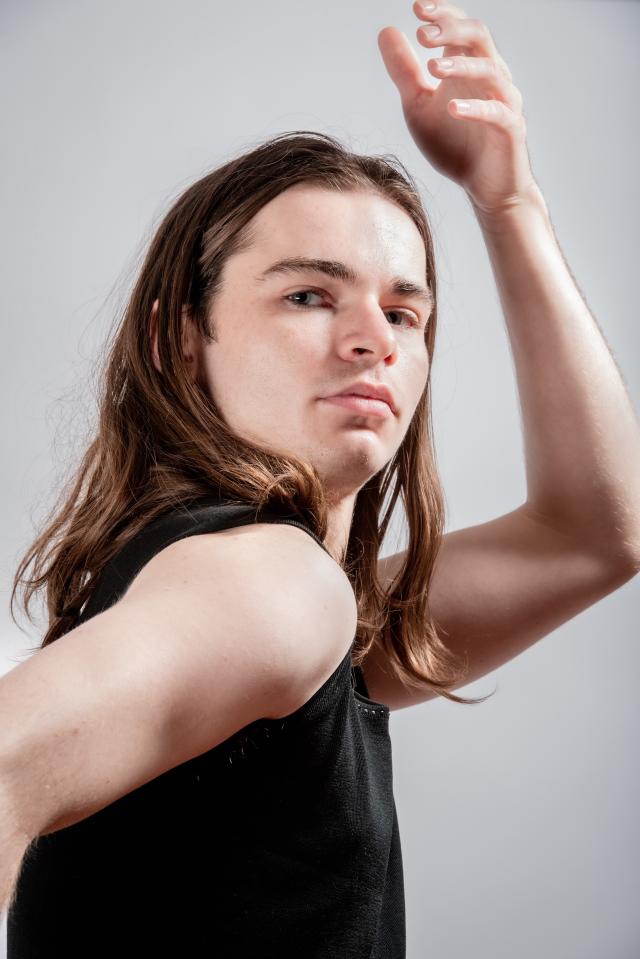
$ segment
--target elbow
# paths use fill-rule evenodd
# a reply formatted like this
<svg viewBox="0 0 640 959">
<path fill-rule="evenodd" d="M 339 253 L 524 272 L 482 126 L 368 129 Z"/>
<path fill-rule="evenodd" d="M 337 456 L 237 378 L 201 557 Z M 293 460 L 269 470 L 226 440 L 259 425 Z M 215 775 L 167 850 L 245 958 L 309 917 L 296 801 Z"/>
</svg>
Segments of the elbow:
<svg viewBox="0 0 640 959">
<path fill-rule="evenodd" d="M 625 581 L 633 578 L 640 570 L 640 552 L 634 551 L 633 553 L 629 554 L 625 562 L 622 567 L 625 573 Z"/>
<path fill-rule="evenodd" d="M 631 578 L 640 570 L 640 529 L 632 529 L 619 537 L 616 542 L 615 549 L 617 557 L 620 563 L 621 569 L 626 570 Z"/>
<path fill-rule="evenodd" d="M 634 534 L 612 540 L 599 550 L 599 554 L 611 571 L 619 580 L 621 584 L 633 578 L 640 570 L 640 536 Z"/>
<path fill-rule="evenodd" d="M 640 536 L 635 533 L 623 534 L 617 531 L 615 537 L 609 533 L 605 535 L 600 528 L 596 536 L 592 530 L 573 531 L 571 535 L 575 549 L 586 558 L 590 558 L 599 570 L 599 575 L 613 588 L 617 588 L 633 578 L 640 570 Z"/>
</svg>

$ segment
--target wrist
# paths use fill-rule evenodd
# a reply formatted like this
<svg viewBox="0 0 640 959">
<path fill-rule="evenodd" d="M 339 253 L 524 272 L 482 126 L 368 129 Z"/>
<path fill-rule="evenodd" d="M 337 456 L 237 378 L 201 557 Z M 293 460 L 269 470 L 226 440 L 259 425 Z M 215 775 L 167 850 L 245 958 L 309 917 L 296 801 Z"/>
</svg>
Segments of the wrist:
<svg viewBox="0 0 640 959">
<path fill-rule="evenodd" d="M 548 211 L 544 197 L 541 190 L 536 182 L 532 181 L 529 187 L 521 193 L 508 199 L 496 207 L 489 209 L 475 202 L 473 198 L 469 196 L 470 203 L 482 230 L 488 233 L 500 234 L 509 231 L 524 221 L 542 215 L 544 219 L 548 219 Z"/>
</svg>

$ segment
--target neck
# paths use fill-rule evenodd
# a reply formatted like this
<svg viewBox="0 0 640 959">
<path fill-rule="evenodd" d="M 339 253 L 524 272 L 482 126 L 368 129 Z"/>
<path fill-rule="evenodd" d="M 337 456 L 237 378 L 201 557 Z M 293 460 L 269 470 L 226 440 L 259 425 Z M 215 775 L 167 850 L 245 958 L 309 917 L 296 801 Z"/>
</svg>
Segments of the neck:
<svg viewBox="0 0 640 959">
<path fill-rule="evenodd" d="M 328 519 L 327 532 L 323 543 L 338 564 L 342 564 L 347 547 L 357 493 L 349 493 L 349 494 L 330 503 Z"/>
</svg>

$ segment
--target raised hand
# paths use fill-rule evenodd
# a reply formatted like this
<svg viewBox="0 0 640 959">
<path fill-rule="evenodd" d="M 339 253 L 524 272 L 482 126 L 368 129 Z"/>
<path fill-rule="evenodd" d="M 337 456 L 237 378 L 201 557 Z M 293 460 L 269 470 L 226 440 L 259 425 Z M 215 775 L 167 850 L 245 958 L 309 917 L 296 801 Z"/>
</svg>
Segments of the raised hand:
<svg viewBox="0 0 640 959">
<path fill-rule="evenodd" d="M 436 170 L 462 186 L 478 211 L 488 214 L 499 213 L 516 205 L 537 188 L 531 169 L 526 142 L 526 125 L 522 110 L 522 96 L 512 80 L 511 72 L 497 49 L 488 27 L 480 20 L 469 18 L 462 9 L 447 2 L 421 3 L 415 1 L 412 10 L 423 23 L 417 30 L 418 41 L 427 48 L 444 47 L 444 58 L 450 59 L 452 65 L 447 69 L 440 58 L 427 60 L 430 75 L 442 81 L 436 86 L 429 83 L 418 56 L 404 34 L 395 27 L 385 27 L 378 35 L 378 43 L 387 71 L 398 89 L 407 126 L 419 149 Z M 440 31 L 434 38 L 425 31 L 434 26 Z"/>
</svg>

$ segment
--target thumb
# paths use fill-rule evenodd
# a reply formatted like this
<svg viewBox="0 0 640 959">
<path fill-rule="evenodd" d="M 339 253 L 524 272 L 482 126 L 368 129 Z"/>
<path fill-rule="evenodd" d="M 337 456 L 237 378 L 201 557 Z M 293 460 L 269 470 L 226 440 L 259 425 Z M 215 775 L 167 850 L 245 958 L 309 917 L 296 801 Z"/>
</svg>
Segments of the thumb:
<svg viewBox="0 0 640 959">
<path fill-rule="evenodd" d="M 420 88 L 424 88 L 425 80 L 421 64 L 418 56 L 405 35 L 395 27 L 384 27 L 378 35 L 378 45 L 388 73 L 398 89 L 402 99 L 408 99 L 416 94 Z"/>
</svg>

